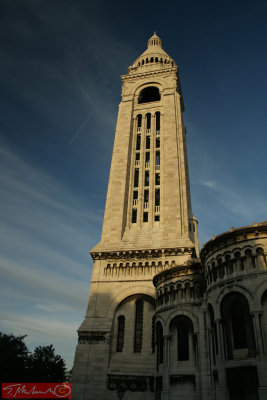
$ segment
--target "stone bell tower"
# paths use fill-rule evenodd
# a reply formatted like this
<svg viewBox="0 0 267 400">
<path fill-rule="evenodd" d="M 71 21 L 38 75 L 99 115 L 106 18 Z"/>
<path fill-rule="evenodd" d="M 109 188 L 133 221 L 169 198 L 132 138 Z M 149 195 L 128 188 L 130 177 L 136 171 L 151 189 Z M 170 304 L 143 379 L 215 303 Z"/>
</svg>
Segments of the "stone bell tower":
<svg viewBox="0 0 267 400">
<path fill-rule="evenodd" d="M 192 214 L 186 144 L 186 130 L 183 119 L 184 106 L 178 69 L 174 60 L 163 50 L 161 39 L 155 34 L 149 39 L 147 50 L 128 68 L 128 74 L 122 76 L 122 99 L 119 108 L 103 225 L 101 241 L 90 251 L 94 262 L 88 307 L 84 321 L 78 330 L 79 336 L 73 372 L 73 399 L 115 399 L 124 397 L 128 399 L 154 399 L 156 358 L 155 353 L 155 289 L 153 285 L 153 277 L 163 271 L 182 265 L 198 256 L 197 221 Z"/>
</svg>

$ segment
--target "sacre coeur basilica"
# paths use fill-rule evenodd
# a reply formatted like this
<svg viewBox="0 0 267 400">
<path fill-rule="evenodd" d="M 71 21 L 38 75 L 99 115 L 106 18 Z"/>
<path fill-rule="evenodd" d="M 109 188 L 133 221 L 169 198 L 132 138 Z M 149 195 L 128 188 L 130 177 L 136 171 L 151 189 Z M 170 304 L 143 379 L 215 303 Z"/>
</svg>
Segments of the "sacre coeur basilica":
<svg viewBox="0 0 267 400">
<path fill-rule="evenodd" d="M 101 241 L 90 252 L 94 262 L 90 290 L 89 302 L 85 318 L 78 330 L 78 339 L 72 377 L 72 400 L 267 400 L 267 221 L 228 231 L 212 238 L 199 251 L 197 218 L 192 213 L 184 118 L 184 106 L 178 67 L 173 59 L 163 50 L 161 40 L 155 33 L 148 41 L 147 48 L 128 69 L 128 74 L 122 76 L 122 99 L 119 107 Z"/>
</svg>

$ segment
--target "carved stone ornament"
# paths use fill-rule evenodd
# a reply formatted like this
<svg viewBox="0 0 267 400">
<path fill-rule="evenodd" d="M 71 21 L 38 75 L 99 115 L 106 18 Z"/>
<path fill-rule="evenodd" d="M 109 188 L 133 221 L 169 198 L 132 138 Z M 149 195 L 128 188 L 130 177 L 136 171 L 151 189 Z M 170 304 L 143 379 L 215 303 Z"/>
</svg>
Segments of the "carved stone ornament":
<svg viewBox="0 0 267 400">
<path fill-rule="evenodd" d="M 154 258 L 157 257 L 177 255 L 182 255 L 189 254 L 195 257 L 195 252 L 194 248 L 181 247 L 177 248 L 157 249 L 133 250 L 125 250 L 109 252 L 89 252 L 94 260 L 101 259 L 117 260 L 140 259 Z"/>
<path fill-rule="evenodd" d="M 137 392 L 145 392 L 147 391 L 154 392 L 154 377 L 150 376 L 140 376 L 120 375 L 108 375 L 108 389 L 113 391 L 117 390 L 118 398 L 122 400 L 126 391 Z"/>
<path fill-rule="evenodd" d="M 106 336 L 108 332 L 97 331 L 93 331 L 95 332 L 81 333 L 79 335 L 78 340 L 78 344 L 88 344 L 90 345 L 95 344 L 99 344 L 107 342 L 107 340 Z"/>
</svg>

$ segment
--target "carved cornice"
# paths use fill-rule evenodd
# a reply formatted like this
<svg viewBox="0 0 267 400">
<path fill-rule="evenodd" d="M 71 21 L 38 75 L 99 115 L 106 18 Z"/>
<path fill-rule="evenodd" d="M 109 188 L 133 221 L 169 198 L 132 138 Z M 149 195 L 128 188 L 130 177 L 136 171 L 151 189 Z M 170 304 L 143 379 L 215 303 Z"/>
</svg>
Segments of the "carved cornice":
<svg viewBox="0 0 267 400">
<path fill-rule="evenodd" d="M 140 259 L 144 259 L 144 260 L 153 258 L 157 258 L 167 256 L 192 255 L 190 256 L 195 257 L 195 249 L 188 247 L 179 247 L 175 248 L 155 249 L 134 250 L 130 250 L 108 251 L 99 252 L 91 251 L 90 253 L 94 261 L 95 260 L 119 260 Z"/>
<path fill-rule="evenodd" d="M 171 68 L 170 68 L 162 70 L 150 71 L 139 73 L 128 75 L 123 75 L 122 74 L 121 79 L 123 83 L 125 80 L 140 80 L 140 78 L 146 78 L 151 76 L 160 75 L 170 76 L 178 72 L 178 67 L 173 67 Z"/>
<path fill-rule="evenodd" d="M 200 262 L 196 262 L 196 263 L 190 265 L 186 265 L 178 266 L 165 270 L 154 276 L 153 281 L 154 286 L 156 287 L 162 283 L 169 280 L 174 279 L 178 277 L 185 276 L 196 275 L 196 274 L 200 277 L 201 277 L 202 267 Z"/>
<path fill-rule="evenodd" d="M 204 244 L 201 250 L 200 255 L 203 262 L 209 256 L 214 252 L 222 249 L 226 250 L 227 246 L 233 245 L 234 243 L 238 243 L 243 242 L 247 240 L 253 239 L 254 240 L 258 238 L 267 237 L 267 221 L 260 223 L 256 223 L 252 225 L 239 228 L 236 229 L 232 228 L 227 232 L 221 234 L 217 236 L 213 236 L 211 240 Z"/>
</svg>

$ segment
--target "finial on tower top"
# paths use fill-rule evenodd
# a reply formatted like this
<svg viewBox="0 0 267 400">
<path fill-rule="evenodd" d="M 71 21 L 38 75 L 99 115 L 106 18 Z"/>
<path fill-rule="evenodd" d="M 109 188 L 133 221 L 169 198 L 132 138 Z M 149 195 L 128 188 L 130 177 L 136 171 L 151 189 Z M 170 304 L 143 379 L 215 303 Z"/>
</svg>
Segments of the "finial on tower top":
<svg viewBox="0 0 267 400">
<path fill-rule="evenodd" d="M 157 35 L 155 31 L 154 32 L 154 33 L 150 39 L 148 41 L 148 47 L 153 46 L 157 46 L 161 48 L 162 48 L 162 42 L 158 35 Z"/>
</svg>

